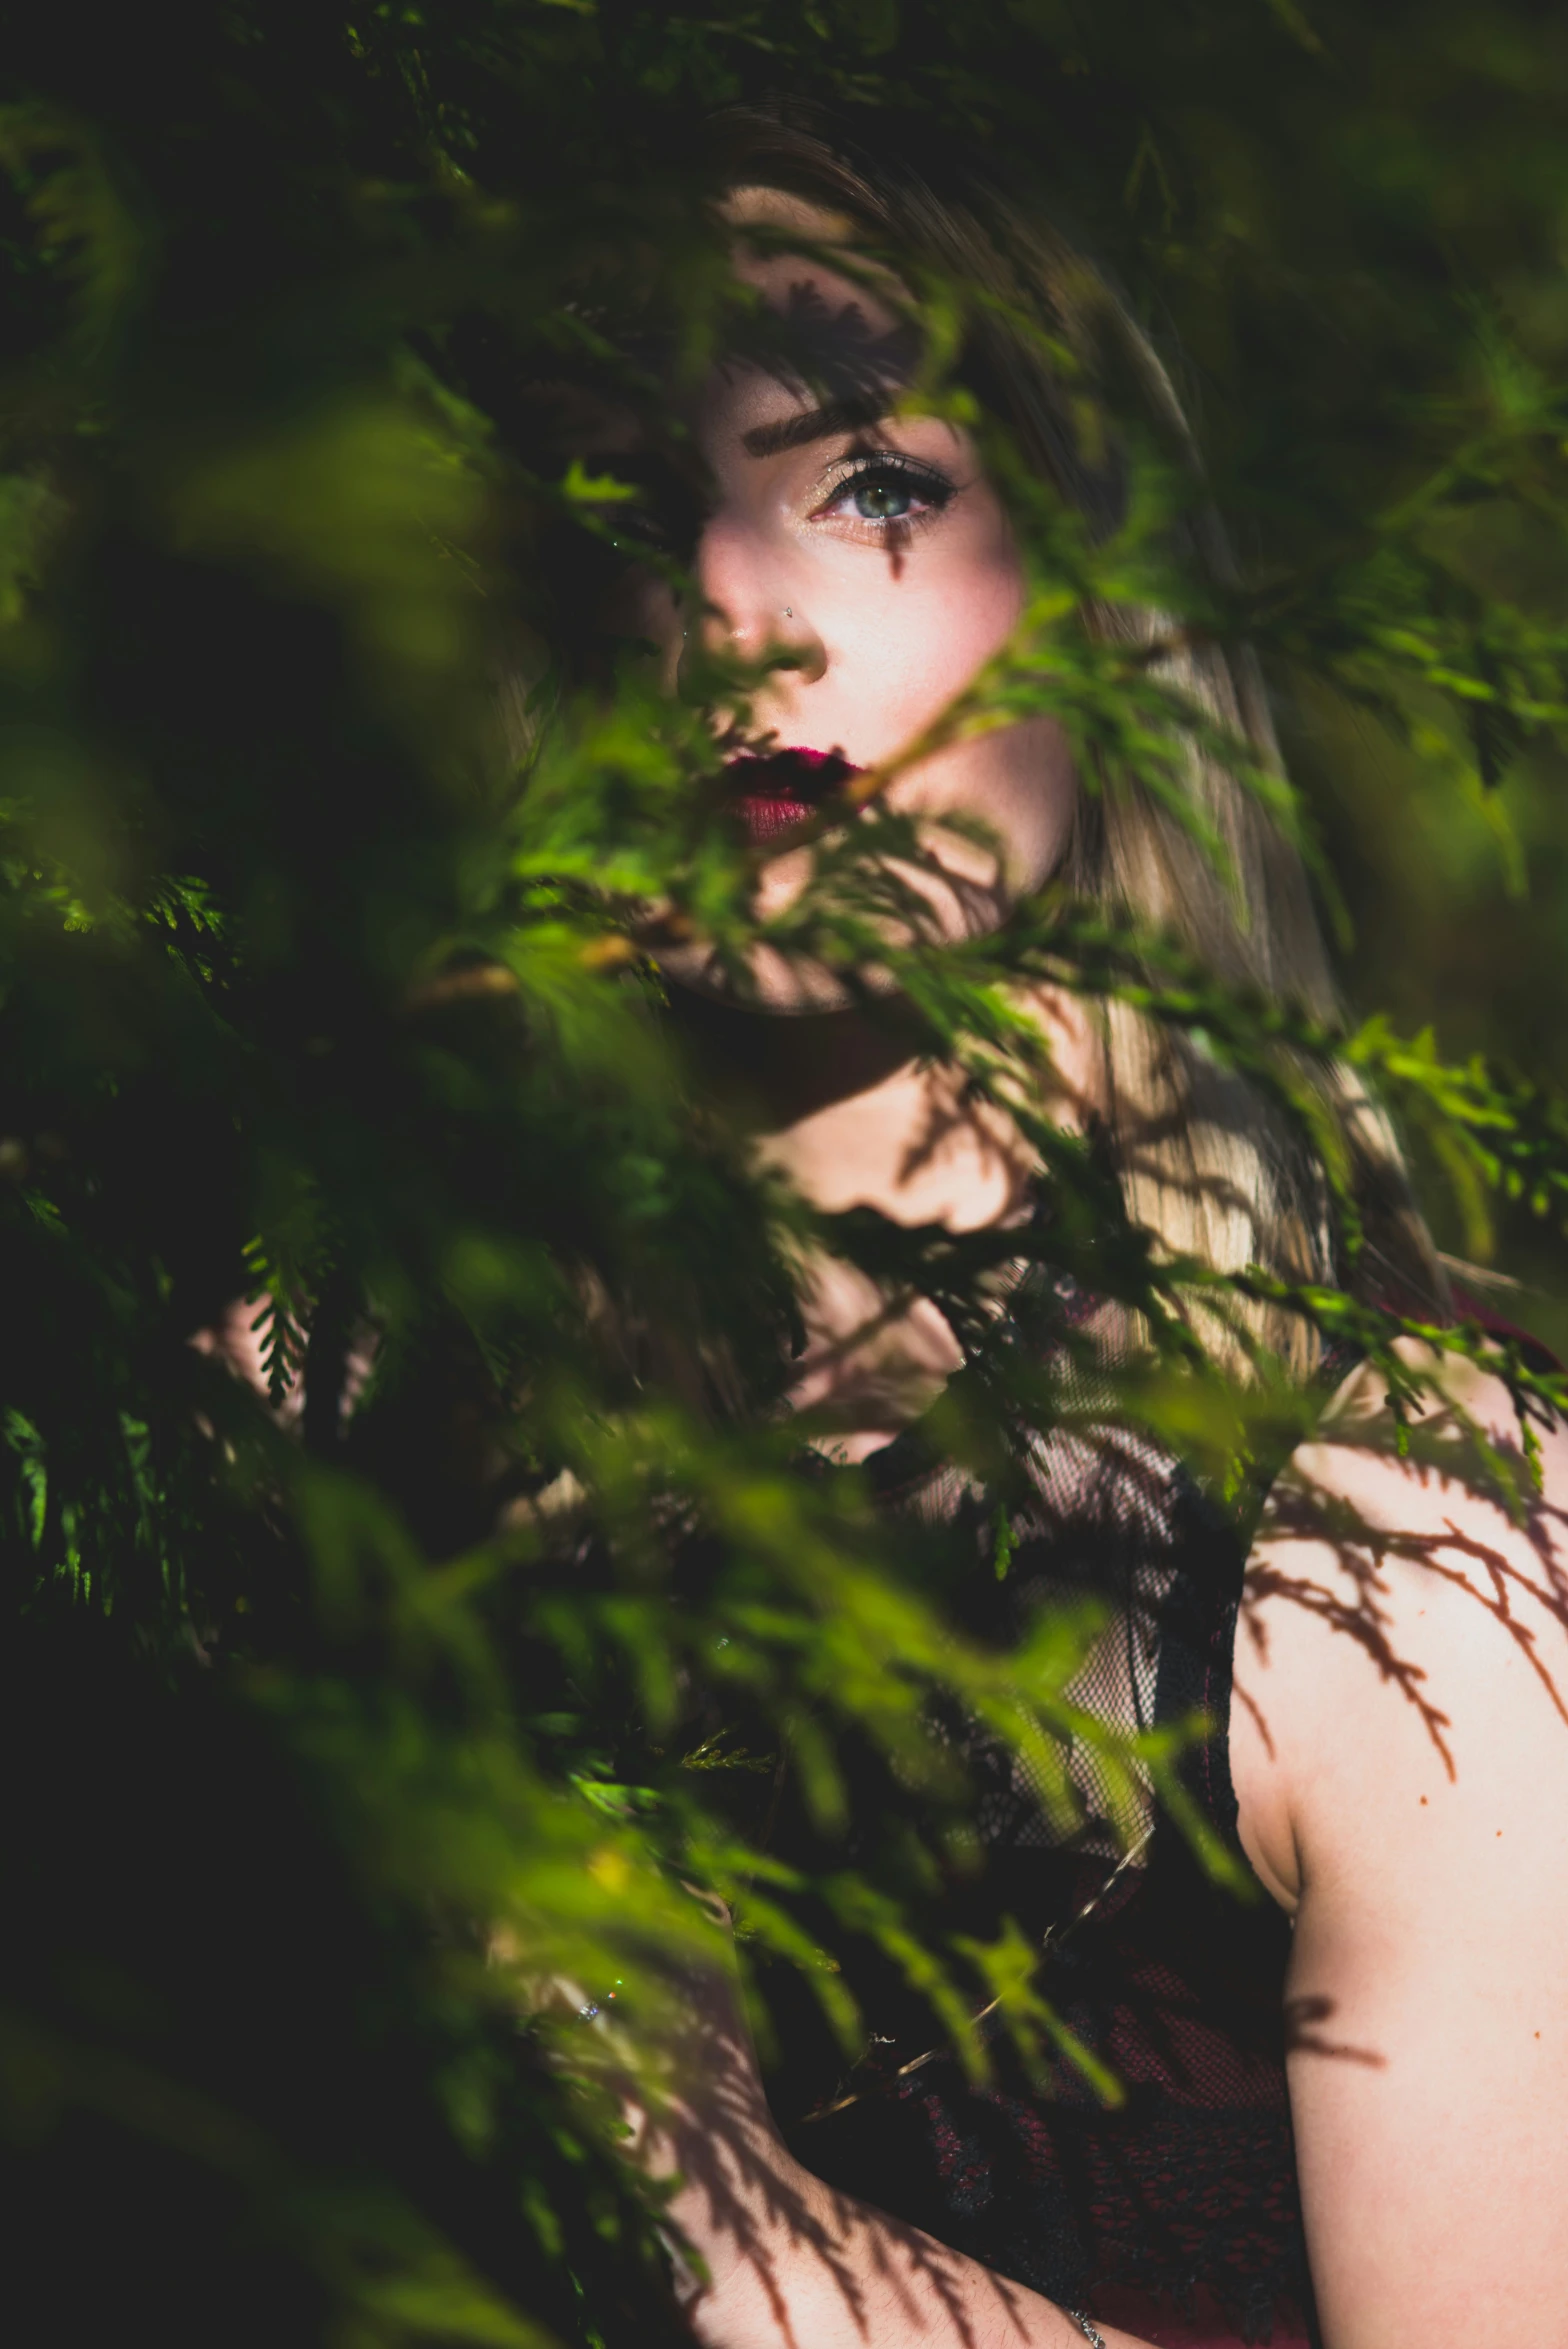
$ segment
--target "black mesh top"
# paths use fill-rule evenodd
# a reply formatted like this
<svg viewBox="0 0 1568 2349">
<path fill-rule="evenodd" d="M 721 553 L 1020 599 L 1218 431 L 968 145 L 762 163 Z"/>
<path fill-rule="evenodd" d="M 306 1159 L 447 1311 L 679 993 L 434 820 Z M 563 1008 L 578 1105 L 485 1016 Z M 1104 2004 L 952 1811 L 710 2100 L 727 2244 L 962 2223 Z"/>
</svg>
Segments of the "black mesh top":
<svg viewBox="0 0 1568 2349">
<path fill-rule="evenodd" d="M 1204 2342 L 1316 2340 L 1284 2071 L 1283 1983 L 1290 1927 L 1262 1890 L 1249 1902 L 1214 1884 L 1147 1789 L 1116 1797 L 1084 1750 L 1063 1757 L 1081 1803 L 1076 1825 L 1055 1825 L 1016 1763 L 974 1731 L 966 1739 L 980 1796 L 978 1826 L 1005 1907 L 1046 1949 L 1039 1986 L 1072 2030 L 1121 2080 L 1126 2101 L 1110 2110 L 1065 2058 L 1042 2089 L 1010 2070 L 1003 2050 L 991 2085 L 973 2090 L 950 2058 L 926 2059 L 893 2012 L 881 2017 L 846 2108 L 785 2128 L 796 2153 L 816 2173 L 1057 2301 L 1138 2329 L 1135 2293 L 1168 2312 L 1208 2311 Z M 1032 1440 L 1031 1499 L 1011 1516 L 1012 1555 L 998 1578 L 994 1503 L 954 1470 L 922 1468 L 918 1442 L 901 1437 L 870 1464 L 888 1508 L 975 1546 L 977 1603 L 996 1632 L 1015 1636 L 1039 1604 L 1092 1593 L 1109 1615 L 1070 1692 L 1088 1712 L 1129 1731 L 1207 1714 L 1210 1731 L 1185 1757 L 1185 1782 L 1211 1827 L 1239 1854 L 1228 1750 L 1232 1655 L 1249 1528 L 1209 1499 L 1177 1461 L 1097 1416 L 1096 1377 L 1088 1353 L 1062 1372 L 1072 1429 Z M 1036 1311 L 1014 1307 L 1016 1339 L 1064 1352 L 1063 1327 L 1092 1325 L 1094 1304 L 1066 1282 L 1032 1283 Z"/>
</svg>

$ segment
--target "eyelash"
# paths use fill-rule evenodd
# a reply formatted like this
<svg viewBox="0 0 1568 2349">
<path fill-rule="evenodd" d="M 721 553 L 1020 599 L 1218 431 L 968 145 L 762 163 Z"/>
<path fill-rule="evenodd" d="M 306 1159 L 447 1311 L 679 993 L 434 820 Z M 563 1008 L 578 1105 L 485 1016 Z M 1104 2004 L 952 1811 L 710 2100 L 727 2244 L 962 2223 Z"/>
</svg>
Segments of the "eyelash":
<svg viewBox="0 0 1568 2349">
<path fill-rule="evenodd" d="M 957 485 L 937 469 L 895 451 L 868 452 L 850 461 L 847 470 L 838 475 L 812 517 L 830 515 L 843 499 L 868 482 L 891 481 L 926 500 L 929 512 L 879 519 L 867 516 L 849 516 L 863 527 L 882 533 L 894 528 L 913 528 L 937 518 L 957 494 Z"/>
</svg>

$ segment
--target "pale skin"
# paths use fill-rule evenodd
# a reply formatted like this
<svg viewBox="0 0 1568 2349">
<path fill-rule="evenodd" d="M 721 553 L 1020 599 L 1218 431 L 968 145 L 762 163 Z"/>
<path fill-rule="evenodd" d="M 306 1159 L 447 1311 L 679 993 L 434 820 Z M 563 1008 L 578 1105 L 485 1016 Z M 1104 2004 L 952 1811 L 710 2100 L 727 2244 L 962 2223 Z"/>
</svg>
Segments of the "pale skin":
<svg viewBox="0 0 1568 2349">
<path fill-rule="evenodd" d="M 1524 1526 L 1479 1487 L 1454 1420 L 1446 1458 L 1427 1465 L 1395 1456 L 1381 1393 L 1361 1379 L 1291 1465 L 1252 1561 L 1230 1734 L 1242 1843 L 1266 1890 L 1292 1918 L 1290 2089 L 1313 2271 L 1327 2349 L 1568 2342 L 1568 1805 L 1567 1434 L 1545 1434 L 1542 1491 Z M 1023 580 L 1006 514 L 961 433 L 925 417 L 775 445 L 766 430 L 806 415 L 813 395 L 739 366 L 715 372 L 694 419 L 715 492 L 696 558 L 710 629 L 751 655 L 780 644 L 799 657 L 769 681 L 757 717 L 783 743 L 875 764 L 914 737 L 1004 641 L 1021 608 Z M 643 2134 L 643 2158 L 684 2178 L 673 2213 L 708 2266 L 688 2302 L 693 2334 L 711 2349 L 1065 2349 L 1084 2335 L 1050 2303 L 817 2181 L 790 2156 L 773 2124 L 743 2025 L 723 1999 L 703 2001 L 686 2092 L 667 2127 Z M 760 967 L 763 1009 L 694 1014 L 716 1066 L 744 1067 L 759 1152 L 825 1209 L 865 1204 L 901 1221 L 975 1230 L 1019 1214 L 1030 1164 L 1006 1121 L 957 1113 L 949 1079 L 865 1038 L 822 977 Z M 980 814 L 1002 844 L 990 866 L 955 848 L 945 921 L 959 930 L 1050 874 L 1065 842 L 1076 786 L 1062 738 L 1037 721 L 942 752 L 893 786 L 910 809 Z M 860 1336 L 881 1301 L 842 1266 L 817 1273 L 795 1402 L 831 1408 L 846 1456 L 868 1454 L 928 1398 L 959 1357 L 941 1315 L 922 1305 Z M 896 323 L 867 293 L 819 264 L 740 244 L 738 267 L 782 310 L 802 294 L 879 332 Z M 1042 994 L 1034 1005 L 1056 1052 L 1064 1118 L 1096 1092 L 1093 1036 L 1070 1000 Z M 1519 1424 L 1499 1382 L 1463 1367 L 1444 1374 L 1451 1397 L 1515 1453 Z M 650 582 L 639 615 L 673 677 L 692 618 Z M 760 215 L 830 235 L 832 223 L 753 191 L 736 198 L 737 225 Z M 671 977 L 701 994 L 707 972 L 697 944 L 671 959 Z M 764 893 L 797 887 L 799 851 L 766 868 Z M 918 471 L 867 472 L 877 452 L 930 469 L 923 493 Z M 1365 1531 L 1330 1538 L 1341 1503 Z M 1149 2340 L 1100 2323 L 1114 2349 Z M 1172 2325 L 1158 2342 L 1220 2340 Z"/>
</svg>

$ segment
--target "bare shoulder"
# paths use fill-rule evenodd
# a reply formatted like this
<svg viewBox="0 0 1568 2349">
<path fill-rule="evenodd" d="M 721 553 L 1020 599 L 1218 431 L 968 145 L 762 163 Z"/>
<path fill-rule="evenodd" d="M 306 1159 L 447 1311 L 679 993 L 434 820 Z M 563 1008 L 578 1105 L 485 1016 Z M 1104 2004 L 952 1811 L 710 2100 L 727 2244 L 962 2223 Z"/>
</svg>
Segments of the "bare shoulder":
<svg viewBox="0 0 1568 2349">
<path fill-rule="evenodd" d="M 1285 1989 L 1286 2061 L 1307 2236 L 1324 2337 L 1336 2349 L 1392 2342 L 1559 2339 L 1568 2282 L 1568 2173 L 1560 2159 L 1568 2089 L 1568 1433 L 1541 1428 L 1539 1482 L 1525 1475 L 1519 1423 L 1506 1388 L 1470 1369 L 1455 1368 L 1399 1450 L 1385 1398 L 1363 1377 L 1283 1478 L 1252 1558 L 1238 1637 L 1231 1742 L 1243 1840 L 1261 1876 L 1295 1918 Z"/>
<path fill-rule="evenodd" d="M 1308 1867 L 1354 1868 L 1400 1822 L 1423 1832 L 1443 1821 L 1450 1836 L 1534 1847 L 1568 1794 L 1568 1428 L 1536 1425 L 1531 1466 L 1518 1412 L 1505 1383 L 1471 1365 L 1411 1347 L 1408 1359 L 1442 1378 L 1401 1442 L 1380 1381 L 1362 1373 L 1341 1392 L 1317 1440 L 1300 1448 L 1276 1487 L 1249 1566 L 1238 1633 L 1231 1747 L 1244 1841 L 1263 1880 L 1287 1908 L 1297 1903 Z"/>
</svg>

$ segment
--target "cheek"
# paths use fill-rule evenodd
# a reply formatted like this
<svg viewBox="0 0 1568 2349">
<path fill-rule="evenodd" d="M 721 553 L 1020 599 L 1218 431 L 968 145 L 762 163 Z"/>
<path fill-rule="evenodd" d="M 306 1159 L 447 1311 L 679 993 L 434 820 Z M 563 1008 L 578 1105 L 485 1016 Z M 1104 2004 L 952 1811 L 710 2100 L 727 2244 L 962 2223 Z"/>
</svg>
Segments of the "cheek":
<svg viewBox="0 0 1568 2349">
<path fill-rule="evenodd" d="M 965 533 L 961 542 L 915 545 L 901 567 L 889 555 L 874 582 L 862 578 L 840 614 L 838 665 L 843 683 L 869 696 L 868 718 L 885 737 L 874 746 L 881 756 L 934 720 L 1006 641 L 1022 609 L 1024 589 L 1021 569 L 1009 536 L 999 527 Z"/>
<path fill-rule="evenodd" d="M 1043 886 L 1059 866 L 1067 847 L 1080 787 L 1067 739 L 1057 721 L 1041 716 L 985 738 L 972 747 L 986 758 L 974 795 L 974 811 L 991 823 L 1007 844 L 1008 881 L 1015 891 L 1026 892 Z"/>
<path fill-rule="evenodd" d="M 865 593 L 844 611 L 840 678 L 855 681 L 861 761 L 895 752 L 941 713 L 1006 641 L 1022 610 L 1026 585 L 1014 543 L 999 510 L 993 506 L 964 531 L 913 549 L 903 580 L 884 571 L 876 593 Z M 912 813 L 967 812 L 988 825 L 1004 845 L 1008 889 L 1023 892 L 1042 885 L 1060 863 L 1078 790 L 1066 740 L 1055 721 L 1041 717 L 954 744 L 911 768 L 892 789 L 891 800 Z M 987 862 L 976 850 L 977 873 Z"/>
<path fill-rule="evenodd" d="M 962 813 L 976 818 L 994 833 L 1003 850 L 1007 894 L 1027 893 L 1043 885 L 1056 870 L 1065 851 L 1079 789 L 1067 740 L 1056 721 L 1042 716 L 952 746 L 913 768 L 893 788 L 889 800 L 914 815 Z M 943 863 L 962 863 L 975 879 L 994 868 L 982 851 L 952 842 L 937 847 Z"/>
</svg>

